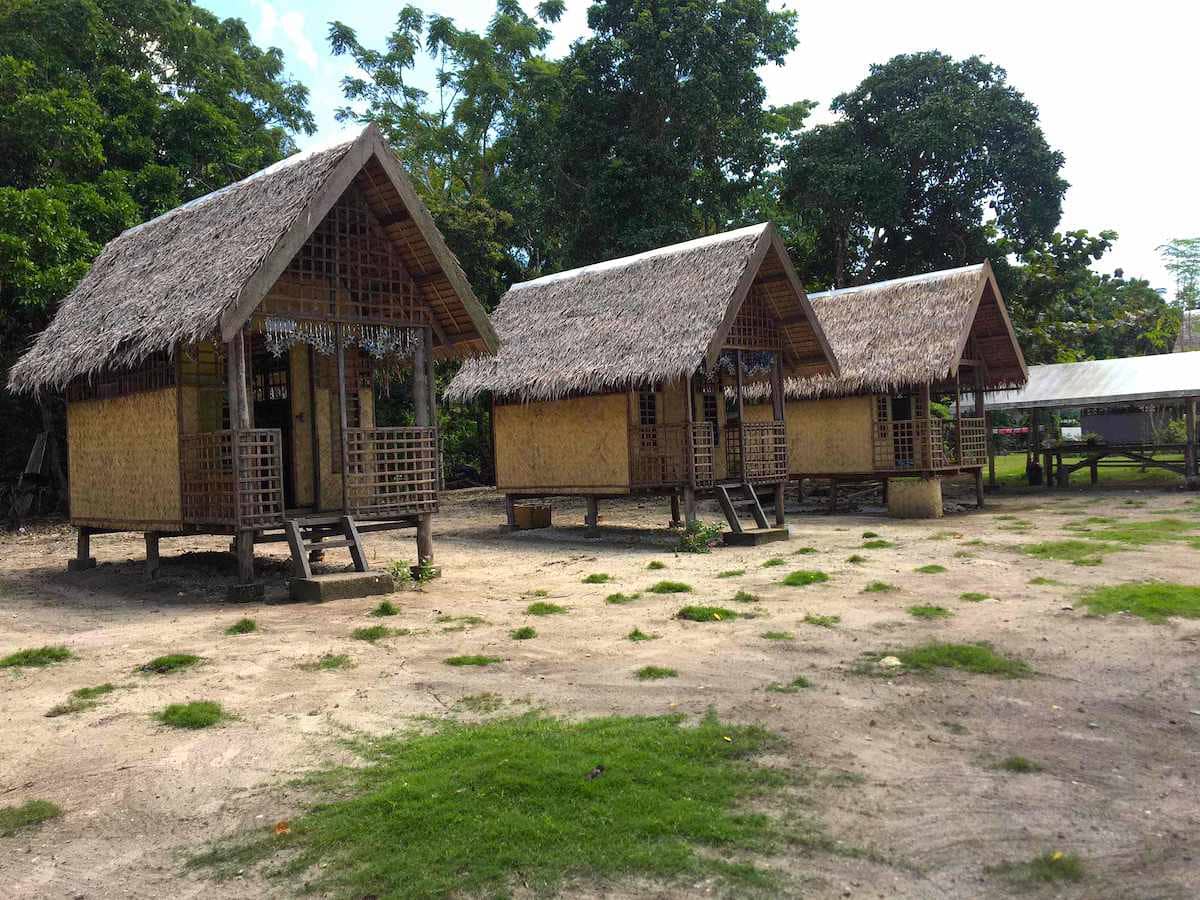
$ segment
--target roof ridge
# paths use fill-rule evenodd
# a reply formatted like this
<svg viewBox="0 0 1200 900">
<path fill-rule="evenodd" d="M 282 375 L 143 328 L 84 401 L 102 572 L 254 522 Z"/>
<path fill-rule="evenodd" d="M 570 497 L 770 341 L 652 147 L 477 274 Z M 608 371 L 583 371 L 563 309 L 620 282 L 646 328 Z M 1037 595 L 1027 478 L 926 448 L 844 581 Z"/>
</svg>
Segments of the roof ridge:
<svg viewBox="0 0 1200 900">
<path fill-rule="evenodd" d="M 985 263 L 980 263 L 947 269 L 867 283 L 868 284 L 831 289 L 819 292 L 811 292 L 807 295 L 810 300 L 840 296 L 891 287 L 907 283 L 920 283 L 928 281 L 934 281 L 973 271 L 982 271 Z"/>
</svg>

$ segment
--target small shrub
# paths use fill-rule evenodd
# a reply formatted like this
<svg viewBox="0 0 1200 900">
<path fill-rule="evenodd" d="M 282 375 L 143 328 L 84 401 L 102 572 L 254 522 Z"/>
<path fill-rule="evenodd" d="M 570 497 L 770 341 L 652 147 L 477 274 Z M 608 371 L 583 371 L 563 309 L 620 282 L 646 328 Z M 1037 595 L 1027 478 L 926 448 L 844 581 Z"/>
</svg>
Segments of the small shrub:
<svg viewBox="0 0 1200 900">
<path fill-rule="evenodd" d="M 880 539 L 863 542 L 863 549 L 883 549 L 894 548 L 895 544 L 891 541 Z"/>
<path fill-rule="evenodd" d="M 349 656 L 344 654 L 330 654 L 328 653 L 323 655 L 315 661 L 300 664 L 299 668 L 306 671 L 321 671 L 347 668 L 351 666 L 351 661 Z"/>
<path fill-rule="evenodd" d="M 44 667 L 71 659 L 75 656 L 68 648 L 62 645 L 57 645 L 17 651 L 0 659 L 0 668 L 35 667 Z"/>
<path fill-rule="evenodd" d="M 626 635 L 626 639 L 632 642 L 650 641 L 658 638 L 658 635 L 648 634 L 641 631 L 640 628 L 635 627 Z"/>
<path fill-rule="evenodd" d="M 796 677 L 786 684 L 772 683 L 767 686 L 766 690 L 770 692 L 783 693 L 796 693 L 803 689 L 812 687 L 812 682 L 804 676 L 802 675 Z"/>
<path fill-rule="evenodd" d="M 807 613 L 802 621 L 806 624 L 820 627 L 831 628 L 840 622 L 840 616 L 834 615 L 824 615 Z"/>
<path fill-rule="evenodd" d="M 809 555 L 818 553 L 817 548 L 805 546 L 798 549 L 793 552 L 793 555 Z"/>
<path fill-rule="evenodd" d="M 721 607 L 692 605 L 681 608 L 676 614 L 675 618 L 697 622 L 731 621 L 737 618 L 738 614 L 733 610 Z"/>
<path fill-rule="evenodd" d="M 798 570 L 790 573 L 782 580 L 782 584 L 794 587 L 800 587 L 829 581 L 829 577 L 825 572 L 813 570 Z"/>
<path fill-rule="evenodd" d="M 141 666 L 137 667 L 136 671 L 149 674 L 166 674 L 184 669 L 195 665 L 201 661 L 200 657 L 189 654 L 169 654 L 156 658 Z"/>
<path fill-rule="evenodd" d="M 418 564 L 411 572 L 412 578 L 416 583 L 421 584 L 427 583 L 440 577 L 442 571 L 428 562 L 424 562 Z"/>
<path fill-rule="evenodd" d="M 846 560 L 847 563 L 854 564 L 861 564 L 868 561 L 866 557 L 856 553 L 849 556 Z"/>
<path fill-rule="evenodd" d="M 784 631 L 767 631 L 762 633 L 761 637 L 768 640 L 779 641 L 787 641 L 794 640 L 795 636 L 792 632 Z"/>
<path fill-rule="evenodd" d="M 786 560 L 776 557 L 767 560 L 762 563 L 762 567 L 774 567 L 781 566 L 786 564 Z"/>
<path fill-rule="evenodd" d="M 210 701 L 193 701 L 188 703 L 169 705 L 157 714 L 156 718 L 164 724 L 172 727 L 195 730 L 209 727 L 231 717 L 218 702 Z"/>
<path fill-rule="evenodd" d="M 531 626 L 523 626 L 510 631 L 510 637 L 514 640 L 526 640 L 531 639 L 537 636 L 536 630 Z"/>
<path fill-rule="evenodd" d="M 447 658 L 444 661 L 445 664 L 456 667 L 483 667 L 502 662 L 502 659 L 498 657 L 482 655 L 461 655 Z"/>
<path fill-rule="evenodd" d="M 1042 767 L 1038 764 L 1022 756 L 1014 755 L 1004 759 L 997 764 L 997 768 L 1013 773 L 1020 774 L 1024 774 L 1037 773 L 1042 771 Z"/>
<path fill-rule="evenodd" d="M 757 602 L 761 599 L 758 596 L 743 590 L 739 590 L 732 599 L 736 602 L 743 603 L 752 603 Z"/>
<path fill-rule="evenodd" d="M 393 560 L 388 566 L 387 573 L 392 579 L 394 589 L 399 590 L 414 581 L 412 570 L 410 563 L 404 560 Z"/>
<path fill-rule="evenodd" d="M 896 586 L 886 582 L 880 581 L 873 581 L 864 587 L 863 592 L 870 593 L 878 593 L 893 592 L 899 590 Z"/>
<path fill-rule="evenodd" d="M 688 525 L 681 534 L 677 548 L 677 552 L 688 553 L 707 553 L 721 540 L 722 526 L 717 523 L 711 524 L 697 521 Z"/>
<path fill-rule="evenodd" d="M 248 618 L 242 618 L 226 629 L 224 634 L 232 636 L 252 633 L 257 631 L 258 627 L 255 620 Z"/>
<path fill-rule="evenodd" d="M 13 805 L 0 807 L 0 837 L 9 837 L 21 829 L 33 827 L 50 819 L 62 816 L 62 810 L 55 804 L 42 800 L 30 800 L 19 806 Z"/>
<path fill-rule="evenodd" d="M 951 617 L 953 613 L 944 607 L 933 605 L 915 605 L 908 607 L 907 611 L 915 618 L 929 620 L 947 618 Z"/>
<path fill-rule="evenodd" d="M 366 641 L 372 643 L 386 637 L 397 636 L 409 633 L 407 629 L 395 629 L 380 625 L 355 628 L 350 634 L 353 639 Z"/>
<path fill-rule="evenodd" d="M 527 614 L 537 616 L 545 616 L 557 614 L 564 614 L 568 612 L 568 608 L 558 604 L 539 601 L 529 605 L 525 610 Z"/>
<path fill-rule="evenodd" d="M 379 603 L 375 608 L 371 610 L 370 615 L 377 617 L 388 617 L 397 615 L 399 612 L 398 608 L 391 602 L 386 600 Z"/>
<path fill-rule="evenodd" d="M 677 671 L 673 668 L 648 665 L 641 668 L 635 673 L 635 677 L 639 680 L 656 680 L 677 677 Z"/>
<path fill-rule="evenodd" d="M 946 567 L 936 564 L 928 564 L 916 568 L 914 571 L 921 574 L 940 574 L 947 571 Z"/>
<path fill-rule="evenodd" d="M 716 578 L 729 578 L 742 576 L 746 573 L 744 569 L 736 569 L 734 570 L 729 570 L 723 571 L 717 574 Z"/>
<path fill-rule="evenodd" d="M 621 605 L 630 603 L 640 597 L 639 593 L 628 595 L 621 593 L 609 594 L 605 599 L 606 604 Z"/>
<path fill-rule="evenodd" d="M 611 578 L 607 573 L 594 573 L 588 575 L 582 579 L 582 583 L 587 584 L 604 584 L 609 582 Z"/>
<path fill-rule="evenodd" d="M 682 582 L 665 580 L 658 582 L 647 589 L 650 593 L 663 594 L 688 593 L 694 589 L 689 585 Z"/>
<path fill-rule="evenodd" d="M 961 593 L 959 597 L 961 600 L 969 602 L 981 602 L 988 599 L 989 595 L 979 592 L 970 591 Z"/>
<path fill-rule="evenodd" d="M 654 571 L 662 570 L 666 568 L 666 565 L 660 561 L 652 560 L 646 566 L 647 570 Z"/>
</svg>

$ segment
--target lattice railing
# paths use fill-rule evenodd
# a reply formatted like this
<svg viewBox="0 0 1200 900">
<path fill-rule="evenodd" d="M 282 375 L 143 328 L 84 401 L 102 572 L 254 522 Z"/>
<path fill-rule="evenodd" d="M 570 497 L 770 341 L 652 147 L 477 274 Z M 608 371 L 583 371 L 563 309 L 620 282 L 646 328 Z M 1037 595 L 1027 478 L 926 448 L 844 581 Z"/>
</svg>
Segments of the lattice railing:
<svg viewBox="0 0 1200 900">
<path fill-rule="evenodd" d="M 746 423 L 743 427 L 745 435 L 745 445 L 742 449 L 742 475 L 745 480 L 751 482 L 774 482 L 788 479 L 787 437 L 785 422 L 773 421 L 770 422 Z"/>
<path fill-rule="evenodd" d="M 684 485 L 689 481 L 688 454 L 692 455 L 697 487 L 710 487 L 714 479 L 714 453 L 711 423 L 692 423 L 690 439 L 687 424 L 640 426 L 633 429 L 631 452 L 631 485 L 636 488 Z"/>
<path fill-rule="evenodd" d="M 711 488 L 715 482 L 715 461 L 714 428 L 713 424 L 709 422 L 701 422 L 692 424 L 692 450 L 697 488 Z"/>
<path fill-rule="evenodd" d="M 438 504 L 438 435 L 435 427 L 394 427 L 390 428 L 347 428 L 347 464 L 345 472 L 349 513 L 360 518 L 386 518 L 436 512 Z"/>
<path fill-rule="evenodd" d="M 932 418 L 889 422 L 877 421 L 874 425 L 873 456 L 874 468 L 881 471 L 924 470 L 980 466 L 986 463 L 986 424 L 983 418 L 942 419 Z"/>
<path fill-rule="evenodd" d="M 248 430 L 225 430 L 182 435 L 180 439 L 182 517 L 185 524 L 226 526 L 238 529 L 254 529 L 281 525 L 284 517 L 282 442 L 280 429 L 252 429 Z"/>
</svg>

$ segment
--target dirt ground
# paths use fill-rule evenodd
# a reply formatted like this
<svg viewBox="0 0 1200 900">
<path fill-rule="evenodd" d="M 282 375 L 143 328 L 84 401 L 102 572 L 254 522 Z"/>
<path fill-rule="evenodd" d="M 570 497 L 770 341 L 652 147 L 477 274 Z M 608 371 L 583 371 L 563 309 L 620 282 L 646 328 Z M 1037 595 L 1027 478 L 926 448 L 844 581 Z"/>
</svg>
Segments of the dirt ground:
<svg viewBox="0 0 1200 900">
<path fill-rule="evenodd" d="M 449 494 L 434 529 L 441 580 L 393 596 L 401 615 L 383 622 L 414 633 L 370 644 L 349 638 L 379 598 L 311 605 L 223 603 L 233 564 L 220 537 L 164 540 L 162 577 L 143 581 L 141 535 L 104 535 L 92 541 L 99 568 L 68 575 L 75 535 L 64 526 L 0 537 L 0 651 L 65 643 L 79 658 L 50 668 L 0 671 L 0 806 L 45 798 L 64 808 L 62 818 L 0 841 L 0 895 L 7 897 L 231 897 L 287 895 L 289 886 L 255 876 L 218 883 L 183 869 L 184 857 L 215 838 L 296 814 L 302 801 L 289 782 L 312 767 L 344 757 L 341 740 L 354 732 L 385 733 L 419 716 L 461 715 L 461 697 L 494 691 L 516 712 L 536 706 L 566 716 L 716 712 L 732 721 L 762 724 L 785 736 L 787 761 L 826 774 L 811 789 L 812 812 L 839 842 L 871 851 L 861 857 L 809 851 L 771 861 L 796 873 L 804 896 L 938 898 L 1005 896 L 1012 890 L 983 867 L 1052 850 L 1079 853 L 1088 873 L 1082 884 L 1042 889 L 1046 897 L 1200 897 L 1200 620 L 1152 624 L 1130 616 L 1090 617 L 1074 600 L 1088 586 L 1151 578 L 1200 584 L 1200 550 L 1175 542 L 1115 553 L 1094 569 L 1035 560 L 1016 551 L 1024 542 L 1073 536 L 1061 526 L 1080 515 L 1112 515 L 1133 521 L 1182 511 L 1190 495 L 1158 488 L 997 496 L 987 508 L 932 521 L 895 521 L 879 515 L 793 515 L 788 543 L 676 556 L 665 504 L 631 501 L 603 503 L 600 537 L 584 535 L 582 503 L 556 502 L 554 530 L 507 533 L 500 496 L 483 490 Z M 1033 666 L 1036 676 L 1015 680 L 961 673 L 870 678 L 852 670 L 862 654 L 931 640 L 985 641 Z M 168 729 L 150 716 L 167 702 L 217 698 L 238 717 L 224 726 L 193 732 Z M 739 588 L 759 595 L 758 618 L 700 625 L 671 618 L 683 602 L 727 603 Z M 88 712 L 51 718 L 43 714 L 74 689 L 105 682 L 122 688 Z M 194 652 L 206 660 L 193 670 L 160 677 L 134 675 L 134 666 L 166 652 Z M 687 598 L 646 594 L 630 605 L 607 605 L 606 594 L 642 590 L 661 577 L 684 581 L 696 588 Z M 411 532 L 368 536 L 377 564 L 414 556 Z M 523 611 L 535 590 L 570 608 L 569 614 L 531 620 Z M 502 656 L 504 663 L 484 669 L 451 668 L 442 659 L 461 652 Z M 792 569 L 823 569 L 829 582 L 796 589 L 778 583 Z M 328 652 L 351 655 L 350 669 L 313 672 L 298 667 Z M 1014 753 L 1037 761 L 1043 773 L 1012 776 L 994 763 Z M 265 550 L 272 592 L 283 594 L 284 545 Z M 946 621 L 917 621 L 905 609 L 916 603 L 940 604 L 956 614 Z M 648 664 L 676 667 L 677 679 L 637 682 L 633 670 Z M 229 638 L 223 630 L 242 615 L 256 618 L 261 632 Z M 802 673 L 815 687 L 791 695 L 765 691 Z M 651 890 L 664 898 L 708 894 L 711 885 Z M 895 549 L 862 550 L 867 529 L 895 542 Z M 802 623 L 809 612 L 842 617 L 832 629 Z M 516 643 L 509 630 L 535 623 L 540 637 Z M 437 623 L 445 615 L 481 615 L 484 625 Z M 634 625 L 661 638 L 636 644 L 623 639 Z M 862 593 L 873 579 L 898 585 L 895 593 Z M 795 641 L 763 640 L 765 630 L 794 631 Z M 613 584 L 581 584 L 594 571 L 613 575 Z M 938 576 L 913 572 L 929 562 L 948 568 Z M 985 592 L 992 600 L 963 602 L 964 591 Z M 718 571 L 745 568 L 744 577 L 718 579 Z M 787 567 L 761 567 L 773 555 L 787 558 Z M 1063 583 L 1031 587 L 1034 575 Z"/>
</svg>

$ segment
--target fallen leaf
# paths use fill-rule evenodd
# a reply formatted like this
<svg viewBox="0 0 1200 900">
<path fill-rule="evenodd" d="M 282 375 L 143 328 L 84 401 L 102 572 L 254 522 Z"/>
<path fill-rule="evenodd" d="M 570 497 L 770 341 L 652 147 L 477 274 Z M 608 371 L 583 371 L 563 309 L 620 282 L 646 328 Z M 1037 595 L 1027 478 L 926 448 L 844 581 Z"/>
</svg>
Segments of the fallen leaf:
<svg viewBox="0 0 1200 900">
<path fill-rule="evenodd" d="M 290 833 L 290 823 L 286 820 L 281 820 L 274 825 L 274 833 L 278 836 L 282 836 Z"/>
</svg>

